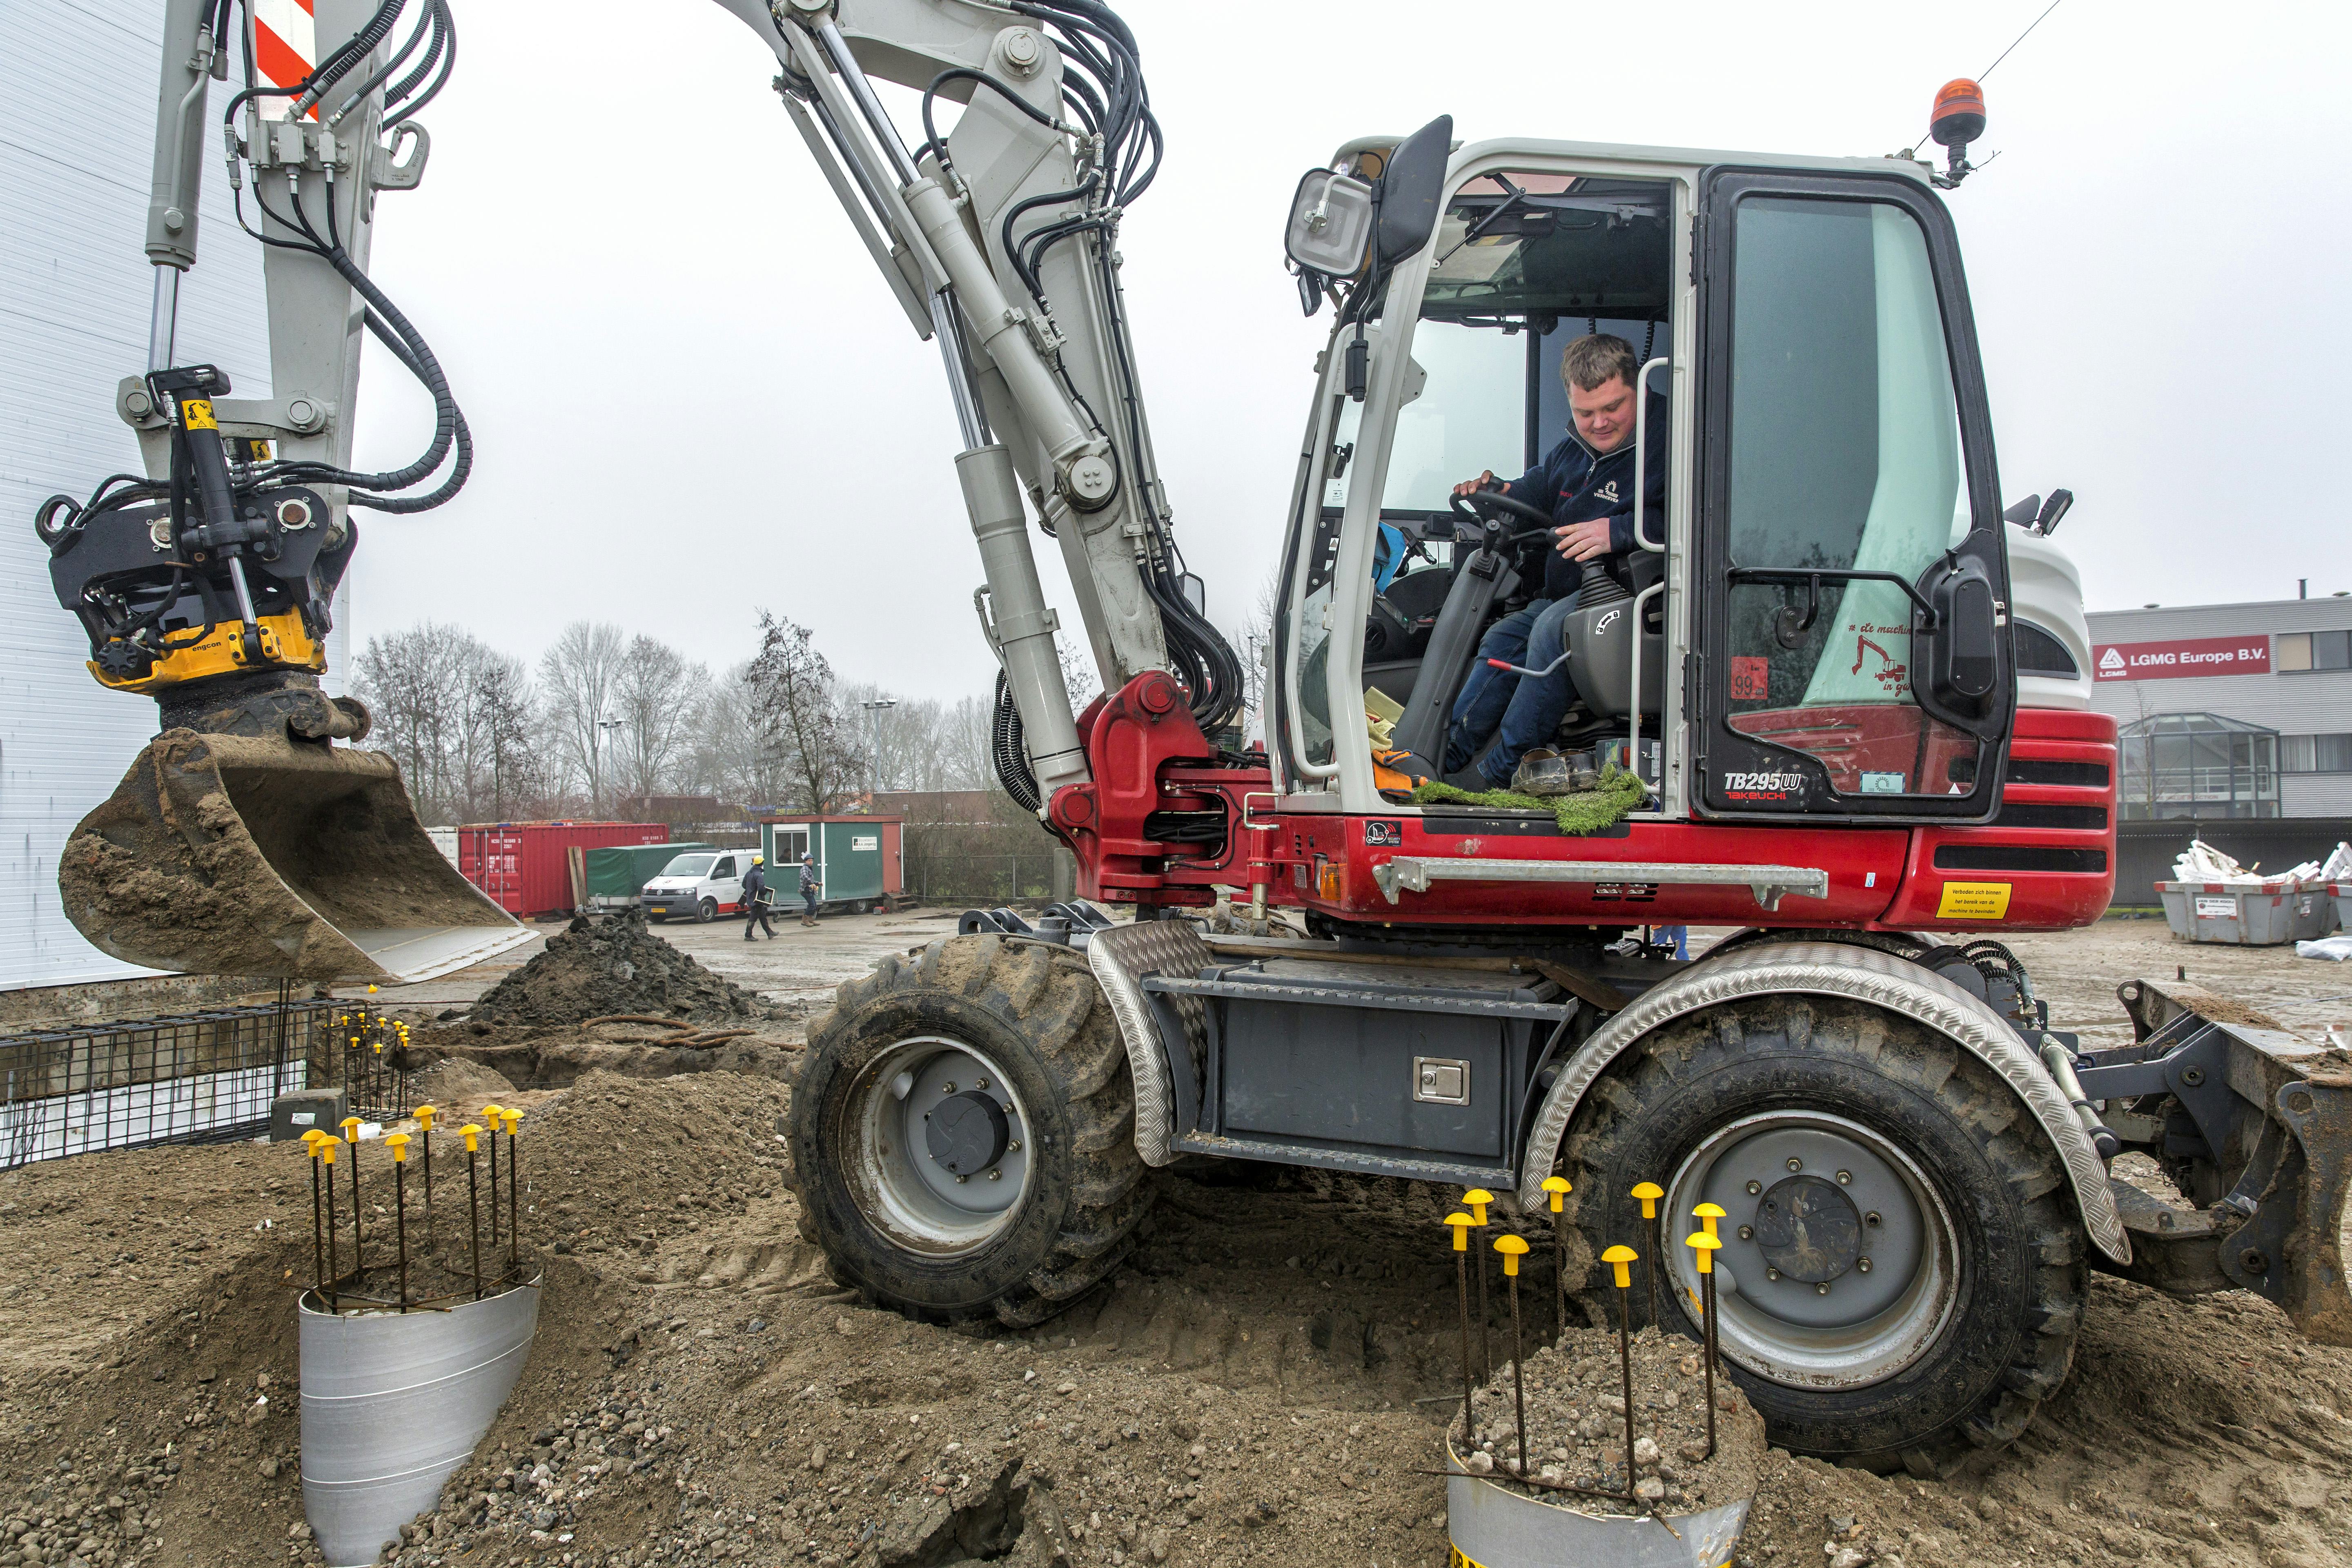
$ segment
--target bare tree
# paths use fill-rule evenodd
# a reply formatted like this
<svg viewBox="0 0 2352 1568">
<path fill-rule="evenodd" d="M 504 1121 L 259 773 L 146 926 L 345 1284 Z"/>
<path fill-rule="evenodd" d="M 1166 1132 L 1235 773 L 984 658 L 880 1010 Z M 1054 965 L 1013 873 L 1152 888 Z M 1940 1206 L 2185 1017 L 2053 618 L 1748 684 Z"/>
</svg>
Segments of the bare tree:
<svg viewBox="0 0 2352 1568">
<path fill-rule="evenodd" d="M 618 719 L 620 727 L 608 732 L 605 773 L 625 792 L 645 797 L 662 793 L 673 784 L 689 741 L 701 692 L 710 682 L 707 667 L 692 663 L 665 644 L 639 633 L 629 642 L 614 685 L 607 719 Z"/>
<path fill-rule="evenodd" d="M 862 764 L 853 726 L 844 721 L 830 664 L 814 647 L 810 629 L 761 611 L 761 648 L 746 670 L 753 722 L 763 751 L 763 766 L 781 786 L 782 804 L 819 813 L 836 809 L 862 779 Z"/>
<path fill-rule="evenodd" d="M 550 772 L 541 737 L 537 704 L 525 665 L 519 658 L 493 654 L 476 668 L 470 691 L 476 741 L 468 795 L 474 819 L 498 821 L 525 814 L 549 794 Z"/>
<path fill-rule="evenodd" d="M 605 722 L 617 717 L 610 711 L 626 657 L 622 629 L 610 624 L 581 621 L 567 626 L 541 658 L 540 682 L 554 758 L 583 786 L 589 810 L 603 810 L 606 796 Z"/>
</svg>

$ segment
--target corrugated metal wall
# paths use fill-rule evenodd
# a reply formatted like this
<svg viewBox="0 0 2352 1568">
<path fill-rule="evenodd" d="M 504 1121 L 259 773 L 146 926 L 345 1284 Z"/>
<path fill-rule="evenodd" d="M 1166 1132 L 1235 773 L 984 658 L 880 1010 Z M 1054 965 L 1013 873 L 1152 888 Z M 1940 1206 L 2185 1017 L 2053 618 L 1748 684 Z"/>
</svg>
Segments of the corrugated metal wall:
<svg viewBox="0 0 2352 1568">
<path fill-rule="evenodd" d="M 0 5 L 0 990 L 144 973 L 94 950 L 63 920 L 56 887 L 57 857 L 75 822 L 110 792 L 156 725 L 152 702 L 103 691 L 83 668 L 88 647 L 77 623 L 57 605 L 30 515 L 40 500 L 59 489 L 85 495 L 106 474 L 138 469 L 136 440 L 112 410 L 119 378 L 143 371 L 152 270 L 141 249 L 152 159 L 163 5 L 156 0 L 10 0 Z M 258 246 L 236 229 L 220 163 L 208 159 L 199 235 L 199 267 L 183 283 L 178 346 L 182 362 L 209 361 L 226 368 L 239 395 L 267 395 L 269 379 Z M 345 667 L 347 590 L 328 653 L 336 672 Z M 215 84 L 215 114 L 228 89 Z"/>
</svg>

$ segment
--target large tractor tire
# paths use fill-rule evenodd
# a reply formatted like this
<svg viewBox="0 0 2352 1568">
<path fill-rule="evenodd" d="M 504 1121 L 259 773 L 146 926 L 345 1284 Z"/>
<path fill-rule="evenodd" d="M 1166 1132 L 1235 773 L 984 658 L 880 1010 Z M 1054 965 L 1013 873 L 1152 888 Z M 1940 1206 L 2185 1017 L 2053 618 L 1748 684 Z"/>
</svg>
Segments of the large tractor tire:
<svg viewBox="0 0 2352 1568">
<path fill-rule="evenodd" d="M 1153 1193 L 1134 1142 L 1134 1090 L 1124 1047 L 1108 1002 L 1082 955 L 1065 948 L 989 934 L 941 939 L 913 958 L 886 957 L 872 973 L 840 985 L 833 1010 L 814 1021 L 796 1079 L 787 1132 L 803 1235 L 826 1253 L 836 1277 L 878 1303 L 934 1320 L 992 1317 L 1013 1327 L 1045 1321 L 1103 1279 L 1129 1252 Z"/>
<path fill-rule="evenodd" d="M 1717 1336 L 1726 1368 L 1764 1416 L 1774 1443 L 1836 1463 L 1942 1475 L 2011 1442 L 2066 1374 L 2087 1289 L 2087 1245 L 2062 1165 L 2029 1111 L 1998 1076 L 1963 1048 L 1916 1023 L 1856 1004 L 1821 998 L 1757 997 L 1682 1019 L 1628 1049 L 1591 1088 L 1563 1152 L 1572 1219 L 1592 1258 L 1621 1241 L 1651 1257 L 1654 1242 L 1629 1189 L 1646 1180 L 1665 1187 L 1662 1296 L 1667 1329 L 1696 1336 L 1691 1214 L 1704 1201 L 1724 1207 Z M 1628 1299 L 1638 1322 L 1649 1314 L 1640 1275 Z M 1585 1284 L 1592 1298 L 1613 1295 L 1599 1268 Z"/>
</svg>

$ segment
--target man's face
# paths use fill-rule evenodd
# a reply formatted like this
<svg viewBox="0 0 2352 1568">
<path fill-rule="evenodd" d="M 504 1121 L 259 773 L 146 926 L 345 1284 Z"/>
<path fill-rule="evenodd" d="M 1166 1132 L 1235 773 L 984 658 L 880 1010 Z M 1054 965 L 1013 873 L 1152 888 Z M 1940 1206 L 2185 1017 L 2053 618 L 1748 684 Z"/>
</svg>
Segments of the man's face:
<svg viewBox="0 0 2352 1568">
<path fill-rule="evenodd" d="M 1586 389 L 1570 383 L 1568 389 L 1570 411 L 1578 435 L 1597 454 L 1612 453 L 1633 439 L 1635 402 L 1633 390 L 1622 376 L 1613 377 L 1597 388 Z"/>
</svg>

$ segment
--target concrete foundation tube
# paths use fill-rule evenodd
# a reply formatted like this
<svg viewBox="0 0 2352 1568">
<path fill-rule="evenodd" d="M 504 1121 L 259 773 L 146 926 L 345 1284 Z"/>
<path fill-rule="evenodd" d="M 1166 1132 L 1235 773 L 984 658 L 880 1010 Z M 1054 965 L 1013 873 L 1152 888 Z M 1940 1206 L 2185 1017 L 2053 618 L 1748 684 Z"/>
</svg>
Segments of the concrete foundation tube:
<svg viewBox="0 0 2352 1568">
<path fill-rule="evenodd" d="M 299 1304 L 302 1488 L 306 1514 L 327 1563 L 339 1566 L 374 1563 L 387 1545 L 397 1545 L 401 1525 L 435 1508 L 444 1483 L 480 1441 L 525 1365 L 535 1329 L 541 1289 L 525 1285 L 479 1301 L 464 1300 L 446 1310 L 337 1314 L 317 1310 L 306 1295 Z"/>
<path fill-rule="evenodd" d="M 1031 544 L 1018 482 L 1007 450 L 1000 444 L 967 450 L 955 460 L 987 581 L 993 634 L 998 642 L 1040 791 L 1046 796 L 1064 784 L 1086 782 L 1090 775 L 1076 730 L 1054 637 L 1059 621 L 1045 601 Z"/>
</svg>

